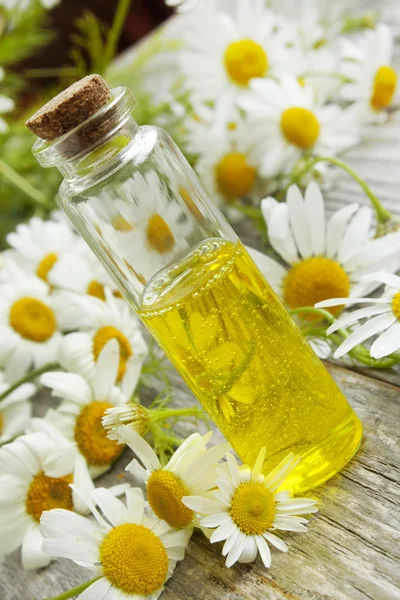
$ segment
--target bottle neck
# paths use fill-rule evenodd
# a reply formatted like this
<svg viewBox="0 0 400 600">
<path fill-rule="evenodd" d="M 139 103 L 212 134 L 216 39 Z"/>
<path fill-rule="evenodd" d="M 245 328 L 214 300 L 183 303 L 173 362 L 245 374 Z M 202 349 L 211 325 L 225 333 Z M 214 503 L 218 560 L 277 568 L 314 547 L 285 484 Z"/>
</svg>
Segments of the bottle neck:
<svg viewBox="0 0 400 600">
<path fill-rule="evenodd" d="M 67 181 L 71 183 L 83 179 L 87 179 L 105 169 L 111 168 L 113 163 L 118 160 L 127 148 L 138 131 L 139 127 L 131 114 L 137 102 L 127 88 L 122 87 L 112 90 L 113 100 L 76 128 L 53 141 L 49 142 L 38 139 L 33 148 L 33 152 L 40 164 L 45 167 L 57 167 Z"/>
</svg>

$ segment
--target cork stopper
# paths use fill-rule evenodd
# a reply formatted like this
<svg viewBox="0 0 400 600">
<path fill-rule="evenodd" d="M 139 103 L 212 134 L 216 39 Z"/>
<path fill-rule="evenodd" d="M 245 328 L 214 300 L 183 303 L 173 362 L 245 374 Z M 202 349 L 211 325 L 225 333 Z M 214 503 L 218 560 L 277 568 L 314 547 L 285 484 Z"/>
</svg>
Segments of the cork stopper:
<svg viewBox="0 0 400 600">
<path fill-rule="evenodd" d="M 83 123 L 111 100 L 111 93 L 105 81 L 100 75 L 92 74 L 75 83 L 51 100 L 26 121 L 26 126 L 39 137 L 47 141 L 55 140 Z M 91 142 L 95 141 L 95 132 L 91 127 Z"/>
</svg>

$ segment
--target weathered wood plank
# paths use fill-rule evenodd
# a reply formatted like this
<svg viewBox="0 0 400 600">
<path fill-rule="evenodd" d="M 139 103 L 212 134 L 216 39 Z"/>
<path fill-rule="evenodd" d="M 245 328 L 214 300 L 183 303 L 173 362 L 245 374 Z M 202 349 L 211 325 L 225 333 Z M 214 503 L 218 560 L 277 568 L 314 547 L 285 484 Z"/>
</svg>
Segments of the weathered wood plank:
<svg viewBox="0 0 400 600">
<path fill-rule="evenodd" d="M 284 536 L 291 548 L 287 556 L 273 551 L 273 565 L 269 571 L 264 570 L 259 560 L 251 565 L 239 565 L 230 570 L 225 568 L 220 552 L 221 546 L 211 546 L 201 534 L 196 534 L 190 543 L 185 561 L 179 565 L 163 596 L 163 600 L 263 600 L 400 600 L 400 467 L 398 463 L 400 408 L 400 388 L 368 378 L 335 366 L 329 366 L 330 371 L 363 421 L 365 430 L 365 437 L 361 450 L 351 463 L 342 473 L 312 494 L 319 502 L 320 514 L 311 519 L 309 534 Z M 22 571 L 18 552 L 5 559 L 0 575 L 0 600 L 30 600 L 43 598 L 60 593 L 90 577 L 89 573 L 68 561 L 58 561 L 40 572 L 27 573 Z M 123 481 L 125 475 L 123 470 L 130 458 L 126 452 L 113 470 L 98 481 L 99 486 Z M 178 376 L 173 374 L 176 405 L 189 404 L 193 399 Z"/>
</svg>

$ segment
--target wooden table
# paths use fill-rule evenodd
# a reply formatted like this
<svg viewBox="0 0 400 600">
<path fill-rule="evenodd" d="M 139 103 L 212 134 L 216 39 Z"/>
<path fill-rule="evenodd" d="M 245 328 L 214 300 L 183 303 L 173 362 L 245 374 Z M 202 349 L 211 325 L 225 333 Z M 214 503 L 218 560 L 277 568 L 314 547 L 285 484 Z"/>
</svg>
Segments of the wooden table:
<svg viewBox="0 0 400 600">
<path fill-rule="evenodd" d="M 185 560 L 179 564 L 163 595 L 163 600 L 400 600 L 400 372 L 374 372 L 331 365 L 329 369 L 364 424 L 364 441 L 357 455 L 341 473 L 311 495 L 319 501 L 320 513 L 311 520 L 308 534 L 296 534 L 284 536 L 290 547 L 288 555 L 273 551 L 272 567 L 265 571 L 260 560 L 250 565 L 238 565 L 231 569 L 225 569 L 220 543 L 212 547 L 200 533 L 194 535 L 189 545 Z M 348 161 L 368 182 L 389 209 L 400 214 L 400 114 L 382 128 L 370 128 L 367 133 L 368 142 L 348 154 Z M 60 560 L 39 572 L 23 572 L 18 551 L 5 559 L 0 576 L 0 600 L 32 600 L 57 595 L 89 579 L 92 575 L 70 561 Z M 368 202 L 356 185 L 344 175 L 336 182 L 333 190 L 327 194 L 329 212 L 350 201 Z M 125 452 L 112 471 L 96 482 L 100 487 L 122 482 L 126 476 L 124 468 L 132 456 Z M 178 375 L 172 372 L 175 406 L 189 405 L 195 400 Z M 255 246 L 255 231 L 247 224 L 238 231 L 245 242 Z M 39 411 L 43 412 L 50 402 L 48 396 L 43 394 L 38 400 Z M 376 2 L 363 0 L 364 8 L 376 7 Z M 387 4 L 395 4 L 396 0 L 388 0 Z M 396 64 L 400 66 L 399 52 Z"/>
</svg>

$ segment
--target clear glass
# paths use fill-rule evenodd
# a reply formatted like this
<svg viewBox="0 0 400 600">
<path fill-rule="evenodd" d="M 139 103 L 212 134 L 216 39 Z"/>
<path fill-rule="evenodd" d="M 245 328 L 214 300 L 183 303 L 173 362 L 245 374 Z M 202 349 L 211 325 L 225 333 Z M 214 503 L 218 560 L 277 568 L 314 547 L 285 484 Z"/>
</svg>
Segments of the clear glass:
<svg viewBox="0 0 400 600">
<path fill-rule="evenodd" d="M 267 448 L 266 469 L 272 468 L 291 451 L 304 457 L 289 481 L 298 492 L 320 484 L 341 469 L 355 453 L 361 441 L 362 428 L 359 420 L 323 365 L 313 352 L 275 294 L 260 273 L 227 221 L 207 196 L 191 167 L 166 132 L 153 126 L 138 127 L 131 115 L 135 100 L 124 87 L 113 91 L 114 100 L 86 123 L 52 143 L 37 142 L 33 151 L 44 166 L 56 165 L 65 176 L 60 192 L 61 205 L 76 228 L 89 245 L 157 341 L 243 461 L 252 464 L 262 446 Z M 79 143 L 80 129 L 94 125 L 105 129 L 102 138 L 88 148 Z"/>
</svg>

